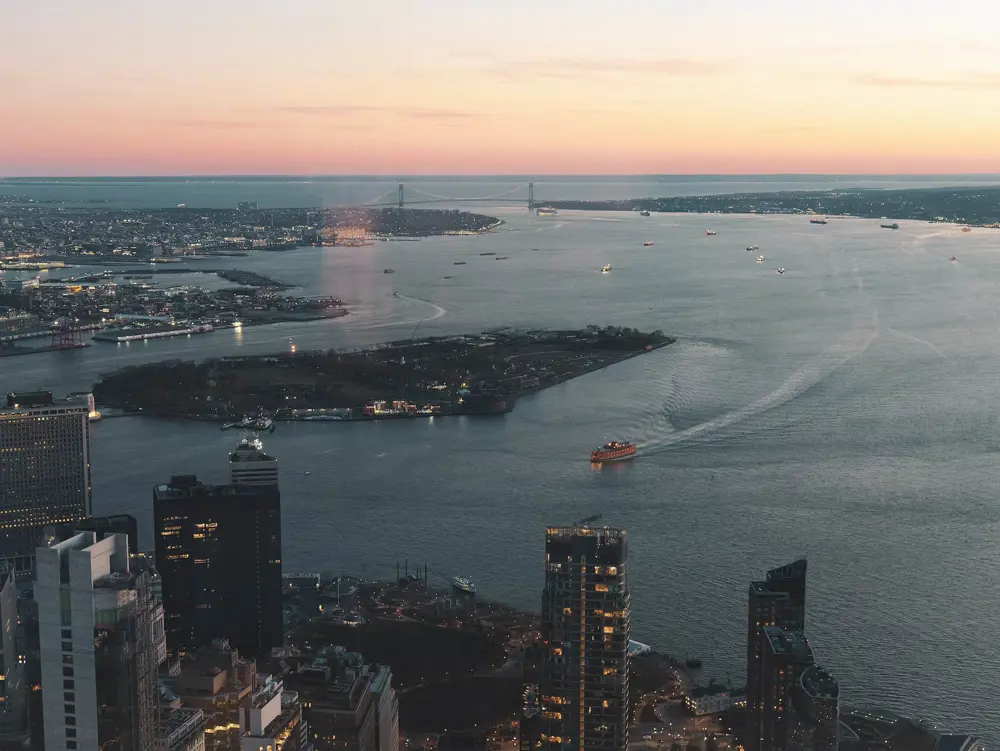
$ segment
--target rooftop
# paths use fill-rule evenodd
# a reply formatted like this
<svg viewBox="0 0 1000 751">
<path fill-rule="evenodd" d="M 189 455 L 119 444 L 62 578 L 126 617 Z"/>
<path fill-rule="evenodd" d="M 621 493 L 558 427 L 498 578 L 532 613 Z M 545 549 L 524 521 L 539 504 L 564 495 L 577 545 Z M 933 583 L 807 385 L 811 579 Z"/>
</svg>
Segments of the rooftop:
<svg viewBox="0 0 1000 751">
<path fill-rule="evenodd" d="M 812 667 L 804 672 L 801 679 L 802 686 L 808 695 L 815 698 L 839 699 L 839 685 L 836 679 L 825 669 L 817 665 Z"/>
<path fill-rule="evenodd" d="M 219 498 L 262 494 L 273 492 L 273 488 L 269 486 L 219 485 L 207 485 L 197 480 L 196 475 L 182 475 L 172 477 L 169 483 L 154 485 L 154 495 L 157 500 L 165 499 L 208 498 Z"/>
<path fill-rule="evenodd" d="M 724 684 L 718 683 L 714 683 L 707 686 L 697 687 L 693 689 L 690 693 L 691 698 L 696 700 L 705 697 L 730 693 L 730 688 Z"/>
<path fill-rule="evenodd" d="M 778 627 L 764 627 L 763 632 L 770 644 L 772 651 L 778 655 L 790 655 L 806 661 L 812 661 L 812 653 L 808 642 L 803 634 L 797 631 L 787 631 Z"/>
</svg>

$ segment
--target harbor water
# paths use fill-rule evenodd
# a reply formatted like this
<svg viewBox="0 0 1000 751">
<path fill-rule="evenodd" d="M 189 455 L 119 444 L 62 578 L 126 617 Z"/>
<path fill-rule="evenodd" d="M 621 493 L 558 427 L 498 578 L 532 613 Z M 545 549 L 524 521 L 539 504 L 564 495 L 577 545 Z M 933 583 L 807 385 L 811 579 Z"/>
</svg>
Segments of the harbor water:
<svg viewBox="0 0 1000 751">
<path fill-rule="evenodd" d="M 261 327 L 4 359 L 0 363 L 4 389 L 84 390 L 105 372 L 139 362 L 322 347 L 350 348 L 414 336 L 469 332 L 502 325 L 537 328 L 612 324 L 664 330 L 678 343 L 522 399 L 506 417 L 429 419 L 351 424 L 280 424 L 264 446 L 281 460 L 285 568 L 390 577 L 402 559 L 428 564 L 431 580 L 469 575 L 484 596 L 536 609 L 541 595 L 543 527 L 595 515 L 629 530 L 634 638 L 662 650 L 703 659 L 703 676 L 743 681 L 748 581 L 797 556 L 809 557 L 807 633 L 819 661 L 839 678 L 847 702 L 914 715 L 1000 743 L 1000 649 L 994 637 L 1000 612 L 1000 503 L 997 492 L 1000 343 L 1000 233 L 905 221 L 896 232 L 879 229 L 877 220 L 831 218 L 828 226 L 810 225 L 806 218 L 567 212 L 543 219 L 521 208 L 482 206 L 506 222 L 491 235 L 257 254 L 209 265 L 243 268 L 300 286 L 291 293 L 344 298 L 351 314 L 342 319 Z M 123 418 L 93 425 L 95 512 L 136 514 L 145 544 L 151 544 L 151 485 L 181 472 L 223 482 L 235 435 L 201 422 Z M 641 447 L 635 461 L 594 470 L 586 460 L 592 448 L 608 439 L 632 439 Z M 592 185 L 593 198 L 615 196 Z"/>
</svg>

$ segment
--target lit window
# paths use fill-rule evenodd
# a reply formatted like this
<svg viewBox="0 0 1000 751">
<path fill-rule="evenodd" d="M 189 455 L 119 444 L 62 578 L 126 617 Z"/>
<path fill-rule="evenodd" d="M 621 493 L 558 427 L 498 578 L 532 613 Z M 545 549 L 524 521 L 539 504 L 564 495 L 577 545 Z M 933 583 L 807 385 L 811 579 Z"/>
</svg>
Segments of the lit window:
<svg viewBox="0 0 1000 751">
<path fill-rule="evenodd" d="M 608 592 L 609 590 L 608 586 L 605 584 L 596 584 L 595 586 L 595 590 L 599 592 Z"/>
</svg>

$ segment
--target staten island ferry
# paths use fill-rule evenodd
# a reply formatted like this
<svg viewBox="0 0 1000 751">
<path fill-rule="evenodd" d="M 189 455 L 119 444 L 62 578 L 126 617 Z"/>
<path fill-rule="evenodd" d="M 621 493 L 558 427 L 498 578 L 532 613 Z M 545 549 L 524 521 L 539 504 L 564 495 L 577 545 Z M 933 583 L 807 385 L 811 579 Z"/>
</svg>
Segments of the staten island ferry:
<svg viewBox="0 0 1000 751">
<path fill-rule="evenodd" d="M 599 447 L 592 452 L 590 459 L 592 463 L 600 463 L 627 460 L 635 456 L 637 452 L 637 448 L 636 444 L 626 441 L 611 441 Z"/>
</svg>

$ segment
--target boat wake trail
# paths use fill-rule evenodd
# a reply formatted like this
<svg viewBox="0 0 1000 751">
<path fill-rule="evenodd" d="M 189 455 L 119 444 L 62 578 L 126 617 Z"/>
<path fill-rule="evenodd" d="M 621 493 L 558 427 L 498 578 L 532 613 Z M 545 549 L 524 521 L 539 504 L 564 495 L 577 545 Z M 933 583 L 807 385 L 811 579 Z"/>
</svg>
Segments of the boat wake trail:
<svg viewBox="0 0 1000 751">
<path fill-rule="evenodd" d="M 793 373 L 775 390 L 745 406 L 711 419 L 687 429 L 639 443 L 639 455 L 649 455 L 664 452 L 678 445 L 714 436 L 728 427 L 785 404 L 813 387 L 838 369 L 863 353 L 878 337 L 878 329 L 876 321 L 873 326 L 856 329 L 846 338 L 813 358 Z"/>
<path fill-rule="evenodd" d="M 429 301 L 402 295 L 398 295 L 398 298 L 415 302 L 430 306 L 435 309 L 435 313 L 428 318 L 420 319 L 423 320 L 434 320 L 447 314 L 447 310 L 443 307 Z"/>
</svg>

